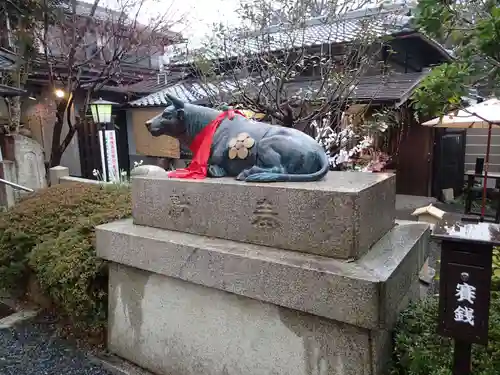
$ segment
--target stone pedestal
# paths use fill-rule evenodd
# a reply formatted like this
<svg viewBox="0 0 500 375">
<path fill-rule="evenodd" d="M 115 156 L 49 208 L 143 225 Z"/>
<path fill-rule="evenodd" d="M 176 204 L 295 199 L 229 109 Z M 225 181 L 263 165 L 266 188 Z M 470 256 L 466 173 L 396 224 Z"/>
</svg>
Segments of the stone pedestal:
<svg viewBox="0 0 500 375">
<path fill-rule="evenodd" d="M 52 186 L 56 185 L 61 183 L 60 182 L 61 178 L 68 177 L 69 175 L 69 168 L 62 166 L 56 166 L 49 169 L 49 181 L 51 186 Z"/>
<path fill-rule="evenodd" d="M 266 374 L 301 375 L 319 374 L 338 375 L 382 375 L 391 352 L 390 334 L 399 313 L 409 301 L 419 295 L 418 274 L 426 256 L 429 232 L 428 225 L 410 222 L 394 222 L 394 181 L 392 176 L 373 174 L 332 172 L 326 180 L 314 183 L 294 184 L 247 184 L 229 180 L 183 181 L 139 176 L 133 183 L 134 218 L 99 226 L 96 233 L 98 255 L 110 262 L 109 315 L 109 350 L 160 375 L 257 375 Z M 254 218 L 244 214 L 263 198 L 274 203 L 271 215 L 280 225 L 265 225 L 259 229 L 249 224 Z M 350 181 L 344 188 L 339 181 Z"/>
<path fill-rule="evenodd" d="M 395 224 L 395 176 L 386 174 L 337 172 L 328 174 L 325 180 L 312 183 L 247 183 L 228 178 L 203 180 L 195 182 L 188 180 L 148 177 L 138 177 L 133 179 L 133 217 L 136 224 L 263 245 L 338 258 L 359 258 Z"/>
</svg>

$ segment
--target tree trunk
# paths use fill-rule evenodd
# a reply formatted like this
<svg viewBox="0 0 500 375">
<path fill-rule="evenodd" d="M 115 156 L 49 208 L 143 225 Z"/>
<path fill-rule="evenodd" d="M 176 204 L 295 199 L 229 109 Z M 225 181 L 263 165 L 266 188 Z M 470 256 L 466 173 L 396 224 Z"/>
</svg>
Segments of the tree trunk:
<svg viewBox="0 0 500 375">
<path fill-rule="evenodd" d="M 21 119 L 21 98 L 20 96 L 16 96 L 9 99 L 9 112 L 10 116 L 9 123 L 9 133 L 13 134 L 17 134 L 19 131 Z"/>
<path fill-rule="evenodd" d="M 56 111 L 56 121 L 54 125 L 52 137 L 51 152 L 49 163 L 49 168 L 60 165 L 61 159 L 63 154 L 65 150 L 61 148 L 61 138 L 62 132 L 64 125 L 64 115 L 66 111 L 67 105 L 67 100 L 62 100 L 57 104 Z"/>
<path fill-rule="evenodd" d="M 59 148 L 51 150 L 51 154 L 49 162 L 49 168 L 56 167 L 54 166 L 59 166 L 61 162 L 63 152 L 60 152 L 60 148 Z"/>
</svg>

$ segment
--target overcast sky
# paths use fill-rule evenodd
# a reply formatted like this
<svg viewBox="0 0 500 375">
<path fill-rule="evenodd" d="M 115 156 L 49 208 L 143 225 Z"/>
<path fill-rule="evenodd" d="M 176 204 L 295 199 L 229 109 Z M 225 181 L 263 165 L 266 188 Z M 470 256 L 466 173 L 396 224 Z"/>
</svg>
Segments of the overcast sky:
<svg viewBox="0 0 500 375">
<path fill-rule="evenodd" d="M 234 25 L 237 21 L 237 17 L 236 10 L 238 6 L 238 0 L 174 0 L 174 8 L 179 12 L 187 15 L 186 26 L 179 26 L 177 31 L 182 32 L 185 37 L 196 40 L 201 38 L 212 29 L 212 24 L 220 22 L 226 24 L 228 23 Z"/>
<path fill-rule="evenodd" d="M 240 0 L 145 0 L 149 3 L 142 9 L 148 9 L 144 12 L 143 22 L 147 22 L 147 18 L 156 15 L 155 10 L 159 13 L 163 13 L 167 11 L 167 7 L 171 6 L 172 8 L 170 12 L 176 20 L 183 14 L 185 21 L 180 25 L 176 25 L 172 30 L 180 32 L 194 44 L 198 44 L 208 32 L 212 31 L 212 25 L 219 22 L 232 25 L 237 24 L 237 19 L 236 10 Z M 116 9 L 121 7 L 117 5 L 119 0 L 100 0 L 99 6 L 105 6 Z M 95 0 L 82 0 L 92 4 Z"/>
</svg>

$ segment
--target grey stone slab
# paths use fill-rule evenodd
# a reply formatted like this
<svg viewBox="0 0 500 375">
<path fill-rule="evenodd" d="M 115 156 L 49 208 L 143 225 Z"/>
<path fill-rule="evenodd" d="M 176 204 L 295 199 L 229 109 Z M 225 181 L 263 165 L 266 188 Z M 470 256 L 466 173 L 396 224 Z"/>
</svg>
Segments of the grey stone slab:
<svg viewBox="0 0 500 375">
<path fill-rule="evenodd" d="M 108 345 L 110 351 L 159 375 L 309 375 L 313 374 L 344 375 L 372 375 L 371 350 L 368 330 L 316 316 L 165 276 L 116 264 L 110 266 Z"/>
<path fill-rule="evenodd" d="M 412 288 L 417 285 L 420 271 L 428 255 L 430 236 L 429 224 L 405 221 L 397 221 L 397 236 L 384 236 L 369 253 L 359 261 L 361 265 L 375 273 L 385 282 L 380 285 L 381 298 L 385 301 L 381 306 L 380 316 L 382 320 L 381 326 L 393 326 L 401 309 L 401 302 Z M 416 243 L 413 239 L 417 237 L 421 238 Z"/>
<path fill-rule="evenodd" d="M 25 321 L 36 317 L 40 311 L 36 309 L 23 309 L 1 319 L 0 320 L 0 329 L 7 329 L 12 327 Z"/>
<path fill-rule="evenodd" d="M 104 369 L 109 372 L 109 375 L 154 375 L 154 374 L 120 357 L 113 355 L 109 353 L 99 353 L 95 355 L 91 354 L 87 354 L 87 357 L 93 362 Z"/>
<path fill-rule="evenodd" d="M 56 185 L 60 183 L 60 178 L 63 177 L 69 176 L 69 168 L 62 166 L 56 166 L 49 169 L 49 181 L 51 185 L 52 186 Z"/>
<path fill-rule="evenodd" d="M 413 268 L 422 267 L 424 257 L 414 253 L 422 251 L 422 242 L 427 238 L 428 226 L 424 224 L 397 225 L 372 247 L 371 251 L 358 261 L 346 261 L 308 254 L 166 230 L 135 225 L 129 219 L 99 226 L 96 230 L 97 251 L 99 256 L 110 261 L 199 284 L 301 311 L 371 329 L 385 328 L 392 320 L 391 310 L 398 300 L 404 297 L 408 271 L 417 281 L 418 275 L 413 275 Z"/>
<path fill-rule="evenodd" d="M 372 367 L 373 375 L 386 375 L 388 366 L 391 358 L 392 350 L 392 332 L 388 330 L 370 330 L 370 338 L 372 354 Z"/>
<path fill-rule="evenodd" d="M 377 183 L 356 196 L 355 201 L 355 206 L 359 208 L 353 212 L 356 216 L 354 221 L 355 227 L 354 233 L 355 239 L 355 244 L 358 250 L 352 256 L 356 258 L 366 253 L 370 247 L 386 234 L 392 226 L 395 220 L 396 215 L 395 204 L 396 197 L 395 190 L 395 175 L 391 179 Z"/>
<path fill-rule="evenodd" d="M 195 181 L 154 177 L 137 177 L 132 180 L 133 219 L 136 224 L 262 245 L 344 259 L 360 257 L 395 224 L 395 176 L 387 174 L 344 172 L 330 172 L 323 181 L 304 183 L 246 183 L 227 178 L 219 179 L 208 179 Z"/>
<path fill-rule="evenodd" d="M 47 187 L 45 160 L 44 159 L 44 152 L 41 145 L 33 139 L 20 134 L 13 135 L 14 141 L 14 152 L 16 171 L 16 179 L 11 181 L 34 190 L 42 189 Z M 22 196 L 26 192 L 16 191 L 16 195 Z"/>
<path fill-rule="evenodd" d="M 372 354 L 372 367 L 373 375 L 387 375 L 387 370 L 391 359 L 393 346 L 392 337 L 392 330 L 388 329 L 383 329 L 381 330 L 370 330 L 370 339 Z M 409 303 L 420 299 L 420 284 L 418 280 L 415 280 L 405 296 L 400 301 L 399 305 L 396 310 L 398 313 L 405 309 L 409 304 Z"/>
</svg>

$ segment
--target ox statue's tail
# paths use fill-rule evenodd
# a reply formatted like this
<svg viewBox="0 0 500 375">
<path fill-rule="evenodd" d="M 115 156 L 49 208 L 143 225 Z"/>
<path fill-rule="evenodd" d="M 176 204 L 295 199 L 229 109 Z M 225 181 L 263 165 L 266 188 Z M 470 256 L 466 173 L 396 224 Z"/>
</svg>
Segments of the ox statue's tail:
<svg viewBox="0 0 500 375">
<path fill-rule="evenodd" d="M 328 156 L 323 152 L 316 153 L 316 158 L 319 163 L 320 167 L 318 171 L 312 173 L 306 174 L 290 174 L 284 173 L 262 172 L 253 174 L 248 176 L 245 180 L 247 182 L 305 182 L 316 181 L 320 180 L 328 173 L 329 169 L 329 163 Z"/>
</svg>

